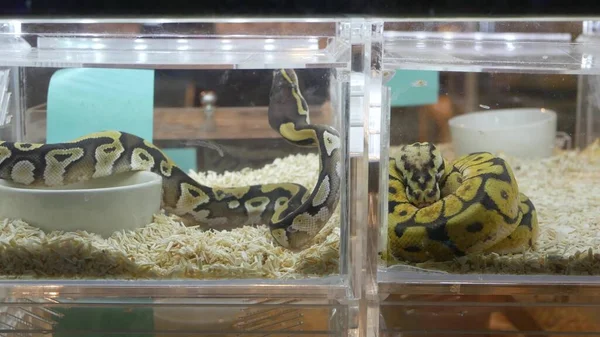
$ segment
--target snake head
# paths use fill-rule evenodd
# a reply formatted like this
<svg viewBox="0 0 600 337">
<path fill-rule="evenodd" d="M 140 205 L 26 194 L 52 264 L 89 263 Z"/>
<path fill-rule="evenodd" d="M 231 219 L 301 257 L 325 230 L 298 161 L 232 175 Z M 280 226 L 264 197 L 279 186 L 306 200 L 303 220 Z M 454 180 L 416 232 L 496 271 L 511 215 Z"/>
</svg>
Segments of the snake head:
<svg viewBox="0 0 600 337">
<path fill-rule="evenodd" d="M 445 169 L 444 161 L 440 151 L 432 143 L 413 143 L 413 144 L 402 146 L 396 157 L 396 168 L 401 172 L 405 189 L 406 196 L 409 202 L 418 207 L 425 207 L 439 200 L 441 196 L 440 183 L 442 177 Z"/>
</svg>

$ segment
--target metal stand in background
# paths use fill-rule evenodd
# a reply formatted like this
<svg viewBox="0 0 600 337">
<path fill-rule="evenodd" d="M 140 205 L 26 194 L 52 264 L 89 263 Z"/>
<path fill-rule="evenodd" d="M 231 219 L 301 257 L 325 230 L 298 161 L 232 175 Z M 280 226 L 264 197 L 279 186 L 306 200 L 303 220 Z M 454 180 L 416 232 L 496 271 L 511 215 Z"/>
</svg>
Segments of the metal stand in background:
<svg viewBox="0 0 600 337">
<path fill-rule="evenodd" d="M 205 116 L 205 123 L 200 127 L 204 131 L 214 131 L 216 128 L 216 124 L 214 118 L 214 113 L 216 108 L 217 94 L 213 91 L 202 91 L 200 95 L 201 95 L 201 103 Z"/>
</svg>

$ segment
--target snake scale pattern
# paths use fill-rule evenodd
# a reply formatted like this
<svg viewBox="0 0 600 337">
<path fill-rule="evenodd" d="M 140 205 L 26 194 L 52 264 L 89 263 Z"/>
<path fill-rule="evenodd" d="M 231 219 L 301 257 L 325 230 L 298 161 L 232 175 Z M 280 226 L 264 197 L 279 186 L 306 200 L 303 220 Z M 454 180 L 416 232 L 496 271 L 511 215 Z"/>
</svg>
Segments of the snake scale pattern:
<svg viewBox="0 0 600 337">
<path fill-rule="evenodd" d="M 388 261 L 398 260 L 412 262 L 423 262 L 429 260 L 444 261 L 468 254 L 494 252 L 500 254 L 518 253 L 535 248 L 539 229 L 536 210 L 530 199 L 520 192 L 511 168 L 503 159 L 486 152 L 473 153 L 459 158 L 451 163 L 446 161 L 439 150 L 432 143 L 416 143 L 400 147 L 399 153 L 389 160 L 388 219 Z"/>
<path fill-rule="evenodd" d="M 287 69 L 274 70 L 268 110 L 269 125 L 290 142 L 300 147 L 314 147 L 318 148 L 320 169 L 316 185 L 312 191 L 301 185 L 293 183 L 269 184 L 223 188 L 201 185 L 185 173 L 157 147 L 150 142 L 134 135 L 117 131 L 106 131 L 89 134 L 69 142 L 53 144 L 40 144 L 9 142 L 0 142 L 0 178 L 24 185 L 53 187 L 133 171 L 150 171 L 162 176 L 162 208 L 182 218 L 186 224 L 197 224 L 206 229 L 215 229 L 248 225 L 267 224 L 274 239 L 279 245 L 291 249 L 298 249 L 306 246 L 325 225 L 332 215 L 340 197 L 341 161 L 340 136 L 335 129 L 327 125 L 310 125 L 308 105 L 301 93 L 297 76 L 294 70 Z"/>
</svg>

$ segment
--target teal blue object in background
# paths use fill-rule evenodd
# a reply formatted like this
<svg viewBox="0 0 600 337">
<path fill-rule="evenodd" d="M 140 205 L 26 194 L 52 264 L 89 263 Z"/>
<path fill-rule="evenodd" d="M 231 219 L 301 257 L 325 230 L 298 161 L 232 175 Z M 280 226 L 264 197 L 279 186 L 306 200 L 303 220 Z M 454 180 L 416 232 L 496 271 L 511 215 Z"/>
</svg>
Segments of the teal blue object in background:
<svg viewBox="0 0 600 337">
<path fill-rule="evenodd" d="M 191 169 L 192 170 L 197 171 L 197 153 L 195 148 L 170 148 L 168 149 L 163 149 L 163 152 L 176 163 L 178 167 L 186 173 Z"/>
<path fill-rule="evenodd" d="M 438 101 L 439 91 L 439 72 L 435 71 L 409 70 L 395 70 L 395 75 L 385 85 L 391 88 L 391 106 L 395 107 L 416 106 L 421 105 L 434 104 Z"/>
<path fill-rule="evenodd" d="M 57 70 L 51 78 L 48 91 L 47 112 L 47 142 L 52 143 L 68 141 L 90 133 L 106 130 L 117 130 L 127 132 L 151 141 L 153 137 L 154 95 L 154 70 L 148 69 L 113 69 L 91 68 L 73 68 Z M 196 160 L 197 156 L 195 148 L 164 149 L 165 153 L 174 160 L 176 164 L 186 172 L 190 169 L 197 170 Z"/>
<path fill-rule="evenodd" d="M 121 69 L 78 68 L 57 70 L 53 75 L 49 83 L 47 109 L 47 142 L 51 143 L 68 141 L 90 133 L 106 130 L 118 130 L 131 133 L 148 140 L 153 140 L 154 70 Z"/>
<path fill-rule="evenodd" d="M 52 336 L 57 337 L 96 337 L 115 336 L 140 337 L 154 337 L 154 314 L 152 306 L 144 307 L 135 307 L 127 308 L 127 304 L 128 300 L 124 300 L 125 303 L 121 306 L 117 305 L 113 307 L 95 307 L 91 306 L 87 307 L 59 308 L 53 309 L 64 316 L 55 319 L 57 323 L 54 326 Z M 153 300 L 140 300 L 133 304 L 141 303 L 151 305 Z"/>
</svg>

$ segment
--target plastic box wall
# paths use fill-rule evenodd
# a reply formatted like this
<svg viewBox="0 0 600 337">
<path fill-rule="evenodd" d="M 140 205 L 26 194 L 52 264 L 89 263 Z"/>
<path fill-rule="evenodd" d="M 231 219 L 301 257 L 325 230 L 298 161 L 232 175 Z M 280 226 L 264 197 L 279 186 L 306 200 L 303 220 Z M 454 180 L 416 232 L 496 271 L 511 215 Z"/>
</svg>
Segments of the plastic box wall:
<svg viewBox="0 0 600 337">
<path fill-rule="evenodd" d="M 390 122 L 389 91 L 385 91 L 381 113 L 381 157 L 371 159 L 369 198 L 371 210 L 369 243 L 377 242 L 376 248 L 370 247 L 370 265 L 379 265 L 378 296 L 372 296 L 370 319 L 379 327 L 372 329 L 384 336 L 440 335 L 451 336 L 494 334 L 513 336 L 525 334 L 558 335 L 576 335 L 598 332 L 595 320 L 598 310 L 596 293 L 598 284 L 598 276 L 455 274 L 425 272 L 416 268 L 390 268 L 379 259 L 378 253 L 385 248 L 385 234 L 387 205 L 387 157 L 391 131 Z M 465 94 L 472 92 L 476 93 L 460 102 L 477 111 L 477 82 L 473 82 L 474 72 L 488 72 L 494 74 L 566 74 L 579 79 L 576 96 L 570 102 L 578 108 L 571 110 L 571 118 L 576 120 L 576 131 L 571 135 L 574 146 L 584 148 L 597 138 L 597 112 L 589 98 L 596 94 L 586 82 L 597 80 L 599 43 L 591 34 L 598 22 L 534 18 L 507 20 L 386 20 L 384 26 L 384 72 L 402 69 L 453 71 L 465 74 L 463 82 L 458 82 Z M 518 47 L 509 58 L 502 51 L 502 39 L 509 35 Z M 421 53 L 415 43 L 423 41 L 435 46 Z M 447 36 L 455 48 L 444 48 Z M 480 54 L 473 47 L 478 43 L 482 46 Z M 569 29 L 574 27 L 580 31 L 571 35 Z M 587 34 L 575 40 L 582 31 Z"/>
<path fill-rule="evenodd" d="M 337 68 L 337 81 L 332 81 L 330 92 L 333 106 L 337 111 L 345 156 L 341 204 L 350 206 L 342 214 L 340 249 L 340 276 L 299 280 L 232 279 L 214 280 L 3 280 L 0 284 L 3 309 L 2 333 L 73 335 L 84 333 L 125 333 L 145 335 L 155 332 L 165 336 L 187 333 L 271 335 L 303 333 L 318 335 L 342 335 L 365 328 L 363 321 L 359 323 L 358 302 L 363 295 L 365 234 L 362 226 L 366 221 L 366 193 L 362 189 L 367 167 L 368 128 L 364 128 L 372 104 L 367 90 L 372 72 L 379 67 L 381 49 L 371 50 L 371 39 L 382 40 L 381 23 L 359 19 L 252 19 L 194 20 L 137 19 L 131 20 L 59 19 L 55 20 L 14 20 L 1 23 L 4 49 L 0 54 L 0 65 L 11 70 L 12 111 L 16 111 L 7 129 L 3 129 L 3 139 L 28 140 L 24 117 L 27 98 L 23 91 L 29 85 L 20 66 L 70 68 L 87 67 L 190 70 L 211 69 Z M 215 23 L 226 25 L 235 32 L 227 36 L 205 34 L 206 27 Z M 114 25 L 145 25 L 153 29 L 145 34 L 134 34 L 118 29 Z M 98 42 L 111 46 L 104 51 L 88 46 L 60 47 L 69 41 Z M 236 51 L 214 50 L 222 39 L 236 38 Z M 189 39 L 194 47 L 186 50 L 177 49 L 176 39 Z M 132 48 L 138 39 L 148 41 L 146 49 Z M 278 50 L 272 51 L 264 47 L 265 39 L 271 39 Z M 80 324 L 84 312 L 86 317 L 96 316 L 97 322 Z M 312 50 L 304 45 L 307 40 L 318 40 L 318 47 Z M 19 38 L 38 44 L 37 48 L 28 46 Z M 203 322 L 197 318 L 217 312 Z M 287 24 L 296 24 L 298 28 L 291 30 L 285 28 Z M 131 320 L 127 323 L 116 320 L 128 316 Z M 247 25 L 247 29 L 240 28 L 241 23 Z"/>
</svg>

